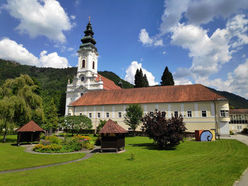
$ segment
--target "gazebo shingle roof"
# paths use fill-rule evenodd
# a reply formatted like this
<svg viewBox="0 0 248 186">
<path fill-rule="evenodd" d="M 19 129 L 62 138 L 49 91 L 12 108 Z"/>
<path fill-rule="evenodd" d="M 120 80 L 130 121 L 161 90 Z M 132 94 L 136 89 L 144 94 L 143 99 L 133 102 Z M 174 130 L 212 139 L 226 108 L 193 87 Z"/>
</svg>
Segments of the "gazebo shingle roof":
<svg viewBox="0 0 248 186">
<path fill-rule="evenodd" d="M 32 120 L 17 130 L 17 132 L 44 132 L 44 130 L 37 124 Z"/>
<path fill-rule="evenodd" d="M 115 122 L 110 119 L 107 121 L 107 122 L 100 131 L 99 133 L 102 134 L 113 133 L 117 134 L 118 133 L 127 133 L 128 131 L 124 129 Z"/>
</svg>

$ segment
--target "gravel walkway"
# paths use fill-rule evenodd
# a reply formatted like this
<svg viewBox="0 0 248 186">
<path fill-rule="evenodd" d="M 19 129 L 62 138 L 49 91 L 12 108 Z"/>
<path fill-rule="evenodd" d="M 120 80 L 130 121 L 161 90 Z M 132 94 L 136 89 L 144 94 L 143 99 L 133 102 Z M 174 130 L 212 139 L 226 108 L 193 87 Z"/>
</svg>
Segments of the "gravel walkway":
<svg viewBox="0 0 248 186">
<path fill-rule="evenodd" d="M 248 167 L 243 173 L 239 180 L 235 181 L 236 182 L 232 185 L 234 186 L 248 186 Z M 232 135 L 229 137 L 222 137 L 222 139 L 235 139 L 247 145 L 248 147 L 248 136 L 244 135 L 236 134 L 238 135 Z"/>
</svg>

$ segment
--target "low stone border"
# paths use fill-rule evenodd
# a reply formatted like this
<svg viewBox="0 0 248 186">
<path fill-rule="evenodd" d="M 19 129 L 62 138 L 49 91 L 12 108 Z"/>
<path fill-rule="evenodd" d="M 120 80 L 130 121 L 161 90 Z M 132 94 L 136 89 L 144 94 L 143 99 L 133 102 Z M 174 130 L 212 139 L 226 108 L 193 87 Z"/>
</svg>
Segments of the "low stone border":
<svg viewBox="0 0 248 186">
<path fill-rule="evenodd" d="M 92 150 L 84 150 L 71 152 L 57 153 L 48 153 L 36 152 L 32 150 L 35 145 L 26 145 L 25 153 L 26 152 L 34 154 L 47 154 L 54 155 L 67 154 L 82 153 L 92 153 L 90 152 L 94 151 L 94 149 Z"/>
</svg>

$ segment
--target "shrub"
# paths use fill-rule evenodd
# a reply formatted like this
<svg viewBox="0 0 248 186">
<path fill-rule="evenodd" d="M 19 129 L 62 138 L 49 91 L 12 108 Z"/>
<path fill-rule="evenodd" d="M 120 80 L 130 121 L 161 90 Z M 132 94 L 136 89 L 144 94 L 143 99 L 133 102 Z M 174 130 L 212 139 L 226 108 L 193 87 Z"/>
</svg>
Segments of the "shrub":
<svg viewBox="0 0 248 186">
<path fill-rule="evenodd" d="M 61 141 L 58 137 L 54 136 L 47 136 L 46 135 L 45 140 L 50 142 L 52 144 L 60 144 L 61 142 Z"/>
<path fill-rule="evenodd" d="M 74 138 L 70 138 L 72 139 L 68 139 L 65 143 L 65 147 L 64 148 L 70 151 L 80 151 L 82 149 L 82 145 L 80 141 Z"/>
<path fill-rule="evenodd" d="M 58 152 L 62 149 L 62 145 L 54 144 L 48 145 L 38 144 L 34 146 L 33 150 L 37 152 Z"/>
<path fill-rule="evenodd" d="M 90 150 L 94 149 L 94 144 L 90 143 L 86 143 L 82 144 L 82 147 L 87 149 Z"/>
<path fill-rule="evenodd" d="M 171 148 L 181 143 L 179 141 L 183 141 L 184 135 L 186 128 L 184 124 L 183 119 L 181 116 L 177 117 L 173 117 L 169 119 L 166 119 L 165 114 L 163 114 L 159 111 L 160 112 L 156 111 L 154 113 L 150 113 L 146 114 L 144 118 L 142 120 L 144 127 L 144 131 L 147 135 L 148 137 L 152 138 L 159 147 L 164 148 Z"/>
<path fill-rule="evenodd" d="M 231 129 L 229 133 L 231 134 L 229 135 L 234 135 L 234 133 Z"/>
</svg>

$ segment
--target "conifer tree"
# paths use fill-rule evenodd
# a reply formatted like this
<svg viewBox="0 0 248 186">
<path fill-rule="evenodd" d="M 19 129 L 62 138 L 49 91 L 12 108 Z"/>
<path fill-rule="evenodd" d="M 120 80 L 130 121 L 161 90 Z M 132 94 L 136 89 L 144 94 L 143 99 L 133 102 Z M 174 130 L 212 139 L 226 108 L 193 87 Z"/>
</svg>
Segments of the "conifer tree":
<svg viewBox="0 0 248 186">
<path fill-rule="evenodd" d="M 136 71 L 134 83 L 135 83 L 135 87 L 134 85 L 135 88 L 141 87 L 141 82 L 142 80 L 140 75 L 140 71 L 138 68 Z"/>
<path fill-rule="evenodd" d="M 135 80 L 134 83 L 135 81 L 135 86 L 134 86 L 135 88 L 144 87 L 148 87 L 149 85 L 146 74 L 143 75 L 143 72 L 141 68 L 139 69 L 137 69 L 136 72 L 135 76 Z"/>
<path fill-rule="evenodd" d="M 162 82 L 161 80 L 161 85 L 163 86 L 174 85 L 174 81 L 172 73 L 170 72 L 167 66 L 166 67 L 161 78 Z"/>
<path fill-rule="evenodd" d="M 145 73 L 143 79 L 144 83 L 144 87 L 149 87 L 149 83 L 146 75 Z"/>
</svg>

